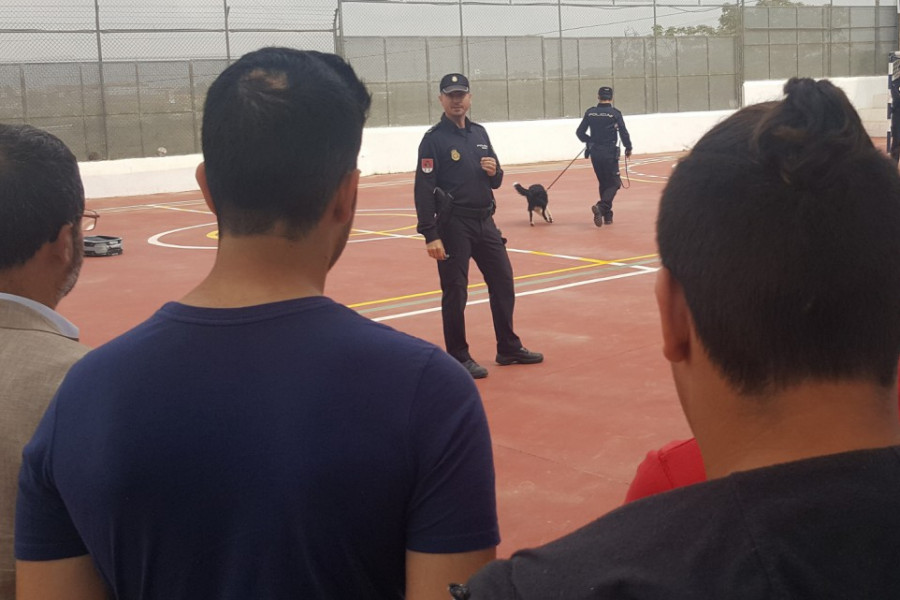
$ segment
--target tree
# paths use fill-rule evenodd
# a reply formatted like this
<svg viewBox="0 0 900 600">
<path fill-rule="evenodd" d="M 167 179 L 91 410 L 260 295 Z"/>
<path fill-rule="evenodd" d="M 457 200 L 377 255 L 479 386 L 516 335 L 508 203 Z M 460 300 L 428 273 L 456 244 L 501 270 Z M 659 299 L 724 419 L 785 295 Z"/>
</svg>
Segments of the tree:
<svg viewBox="0 0 900 600">
<path fill-rule="evenodd" d="M 651 35 L 655 37 L 668 37 L 698 35 L 734 35 L 740 32 L 743 4 L 733 4 L 725 3 L 722 8 L 722 12 L 718 20 L 720 24 L 716 28 L 706 25 L 665 28 L 661 25 L 657 24 L 651 27 Z M 790 0 L 756 0 L 755 7 L 790 7 L 803 6 L 803 2 Z"/>
</svg>

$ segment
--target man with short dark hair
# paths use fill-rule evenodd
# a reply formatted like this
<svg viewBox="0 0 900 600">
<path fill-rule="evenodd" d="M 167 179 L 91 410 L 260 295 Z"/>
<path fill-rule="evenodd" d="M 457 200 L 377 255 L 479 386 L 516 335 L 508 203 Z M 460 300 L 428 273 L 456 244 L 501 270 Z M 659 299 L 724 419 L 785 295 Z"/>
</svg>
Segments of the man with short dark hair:
<svg viewBox="0 0 900 600">
<path fill-rule="evenodd" d="M 0 125 L 0 474 L 0 600 L 12 600 L 15 596 L 15 566 L 13 552 L 13 525 L 18 473 L 23 449 L 68 369 L 88 350 L 78 342 L 78 328 L 54 310 L 75 284 L 82 264 L 83 250 L 81 221 L 85 205 L 83 188 L 75 156 L 59 139 L 47 132 L 25 125 Z"/>
<path fill-rule="evenodd" d="M 326 277 L 345 247 L 355 215 L 359 170 L 355 167 L 370 96 L 349 65 L 336 55 L 269 47 L 246 55 L 226 69 L 210 87 L 204 109 L 202 140 L 204 159 L 196 175 L 207 204 L 217 216 L 220 234 L 216 262 L 208 276 L 179 302 L 170 302 L 144 323 L 88 355 L 66 379 L 24 455 L 17 513 L 17 552 L 21 599 L 100 598 L 104 586 L 113 597 L 154 599 L 435 598 L 446 594 L 446 581 L 467 576 L 494 556 L 498 539 L 490 435 L 478 392 L 466 371 L 437 347 L 371 321 L 323 296 Z"/>
<path fill-rule="evenodd" d="M 576 599 L 616 598 L 647 599 L 896 598 L 900 592 L 900 427 L 898 420 L 897 375 L 900 338 L 900 175 L 892 161 L 874 146 L 845 94 L 829 82 L 794 78 L 785 85 L 785 100 L 746 107 L 711 129 L 679 163 L 663 192 L 656 229 L 661 262 L 656 288 L 665 358 L 669 359 L 682 408 L 700 446 L 709 481 L 635 501 L 542 548 L 517 553 L 508 561 L 496 561 L 454 592 L 457 598 Z M 761 224 L 760 215 L 778 215 Z"/>
<path fill-rule="evenodd" d="M 632 153 L 632 143 L 621 112 L 613 106 L 613 88 L 604 85 L 598 89 L 598 105 L 587 110 L 576 131 L 577 138 L 588 145 L 586 154 L 590 157 L 595 174 L 598 180 L 600 200 L 591 207 L 595 226 L 600 227 L 614 223 L 612 205 L 617 192 L 622 186 L 619 169 L 619 137 L 625 147 L 625 156 L 630 157 Z"/>
<path fill-rule="evenodd" d="M 426 132 L 419 147 L 414 192 L 418 221 L 417 230 L 425 238 L 427 255 L 436 260 L 442 289 L 442 323 L 447 352 L 462 364 L 476 380 L 487 376 L 489 371 L 472 358 L 466 336 L 465 311 L 468 295 L 468 271 L 472 258 L 483 275 L 487 286 L 496 342 L 496 361 L 498 365 L 535 364 L 543 361 L 543 355 L 525 348 L 513 328 L 515 297 L 513 273 L 503 238 L 493 219 L 495 204 L 493 191 L 502 185 L 503 172 L 486 130 L 466 117 L 471 105 L 469 81 L 462 73 L 450 73 L 441 78 L 439 100 L 444 111 L 440 121 Z"/>
</svg>

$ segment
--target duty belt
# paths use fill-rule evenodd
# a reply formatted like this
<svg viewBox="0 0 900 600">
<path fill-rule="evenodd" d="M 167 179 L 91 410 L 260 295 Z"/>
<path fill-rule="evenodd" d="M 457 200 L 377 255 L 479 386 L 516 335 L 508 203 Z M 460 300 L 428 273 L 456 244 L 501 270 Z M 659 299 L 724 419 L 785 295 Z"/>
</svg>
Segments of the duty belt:
<svg viewBox="0 0 900 600">
<path fill-rule="evenodd" d="M 452 215 L 469 218 L 475 218 L 481 220 L 483 220 L 491 216 L 494 212 L 493 207 L 477 208 L 468 207 L 456 205 L 452 205 L 450 209 L 451 216 Z"/>
<path fill-rule="evenodd" d="M 455 204 L 452 196 L 439 187 L 436 187 L 434 191 L 436 202 L 437 213 L 439 222 L 453 216 L 457 216 L 482 220 L 486 219 L 494 214 L 495 206 L 493 202 L 491 206 L 482 208 L 468 207 Z"/>
</svg>

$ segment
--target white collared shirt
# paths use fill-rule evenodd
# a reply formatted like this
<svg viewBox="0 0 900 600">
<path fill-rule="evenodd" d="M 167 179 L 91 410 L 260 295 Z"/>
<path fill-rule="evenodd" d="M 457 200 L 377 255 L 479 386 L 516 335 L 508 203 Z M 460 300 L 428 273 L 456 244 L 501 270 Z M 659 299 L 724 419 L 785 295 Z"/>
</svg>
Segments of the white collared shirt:
<svg viewBox="0 0 900 600">
<path fill-rule="evenodd" d="M 6 300 L 20 304 L 34 310 L 52 322 L 57 327 L 61 334 L 74 340 L 79 339 L 79 328 L 72 323 L 60 314 L 42 303 L 23 297 L 17 295 L 0 292 L 0 300 Z"/>
</svg>

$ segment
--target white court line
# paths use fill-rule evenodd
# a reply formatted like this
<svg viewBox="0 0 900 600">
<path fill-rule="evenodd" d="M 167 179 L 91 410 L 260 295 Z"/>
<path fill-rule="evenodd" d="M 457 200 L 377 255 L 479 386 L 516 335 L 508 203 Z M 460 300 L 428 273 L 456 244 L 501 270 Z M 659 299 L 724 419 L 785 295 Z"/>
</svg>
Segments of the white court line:
<svg viewBox="0 0 900 600">
<path fill-rule="evenodd" d="M 638 269 L 633 272 L 598 278 L 555 286 L 516 293 L 516 297 L 520 297 L 551 292 L 586 285 L 630 277 L 649 274 L 657 271 L 659 268 L 654 268 L 644 267 L 640 265 L 625 265 L 621 263 L 609 263 Z M 372 318 L 373 321 L 379 322 L 441 311 L 441 306 L 380 317 Z M 486 298 L 478 300 L 468 301 L 466 307 L 489 302 L 490 298 Z M 365 314 L 362 310 L 360 314 Z"/>
<path fill-rule="evenodd" d="M 160 233 L 148 238 L 147 242 L 152 245 L 171 248 L 184 249 L 217 250 L 217 245 L 211 246 L 194 246 L 171 244 L 161 241 L 161 238 L 167 235 L 202 227 L 217 226 L 217 222 L 213 222 L 179 228 Z"/>
</svg>

